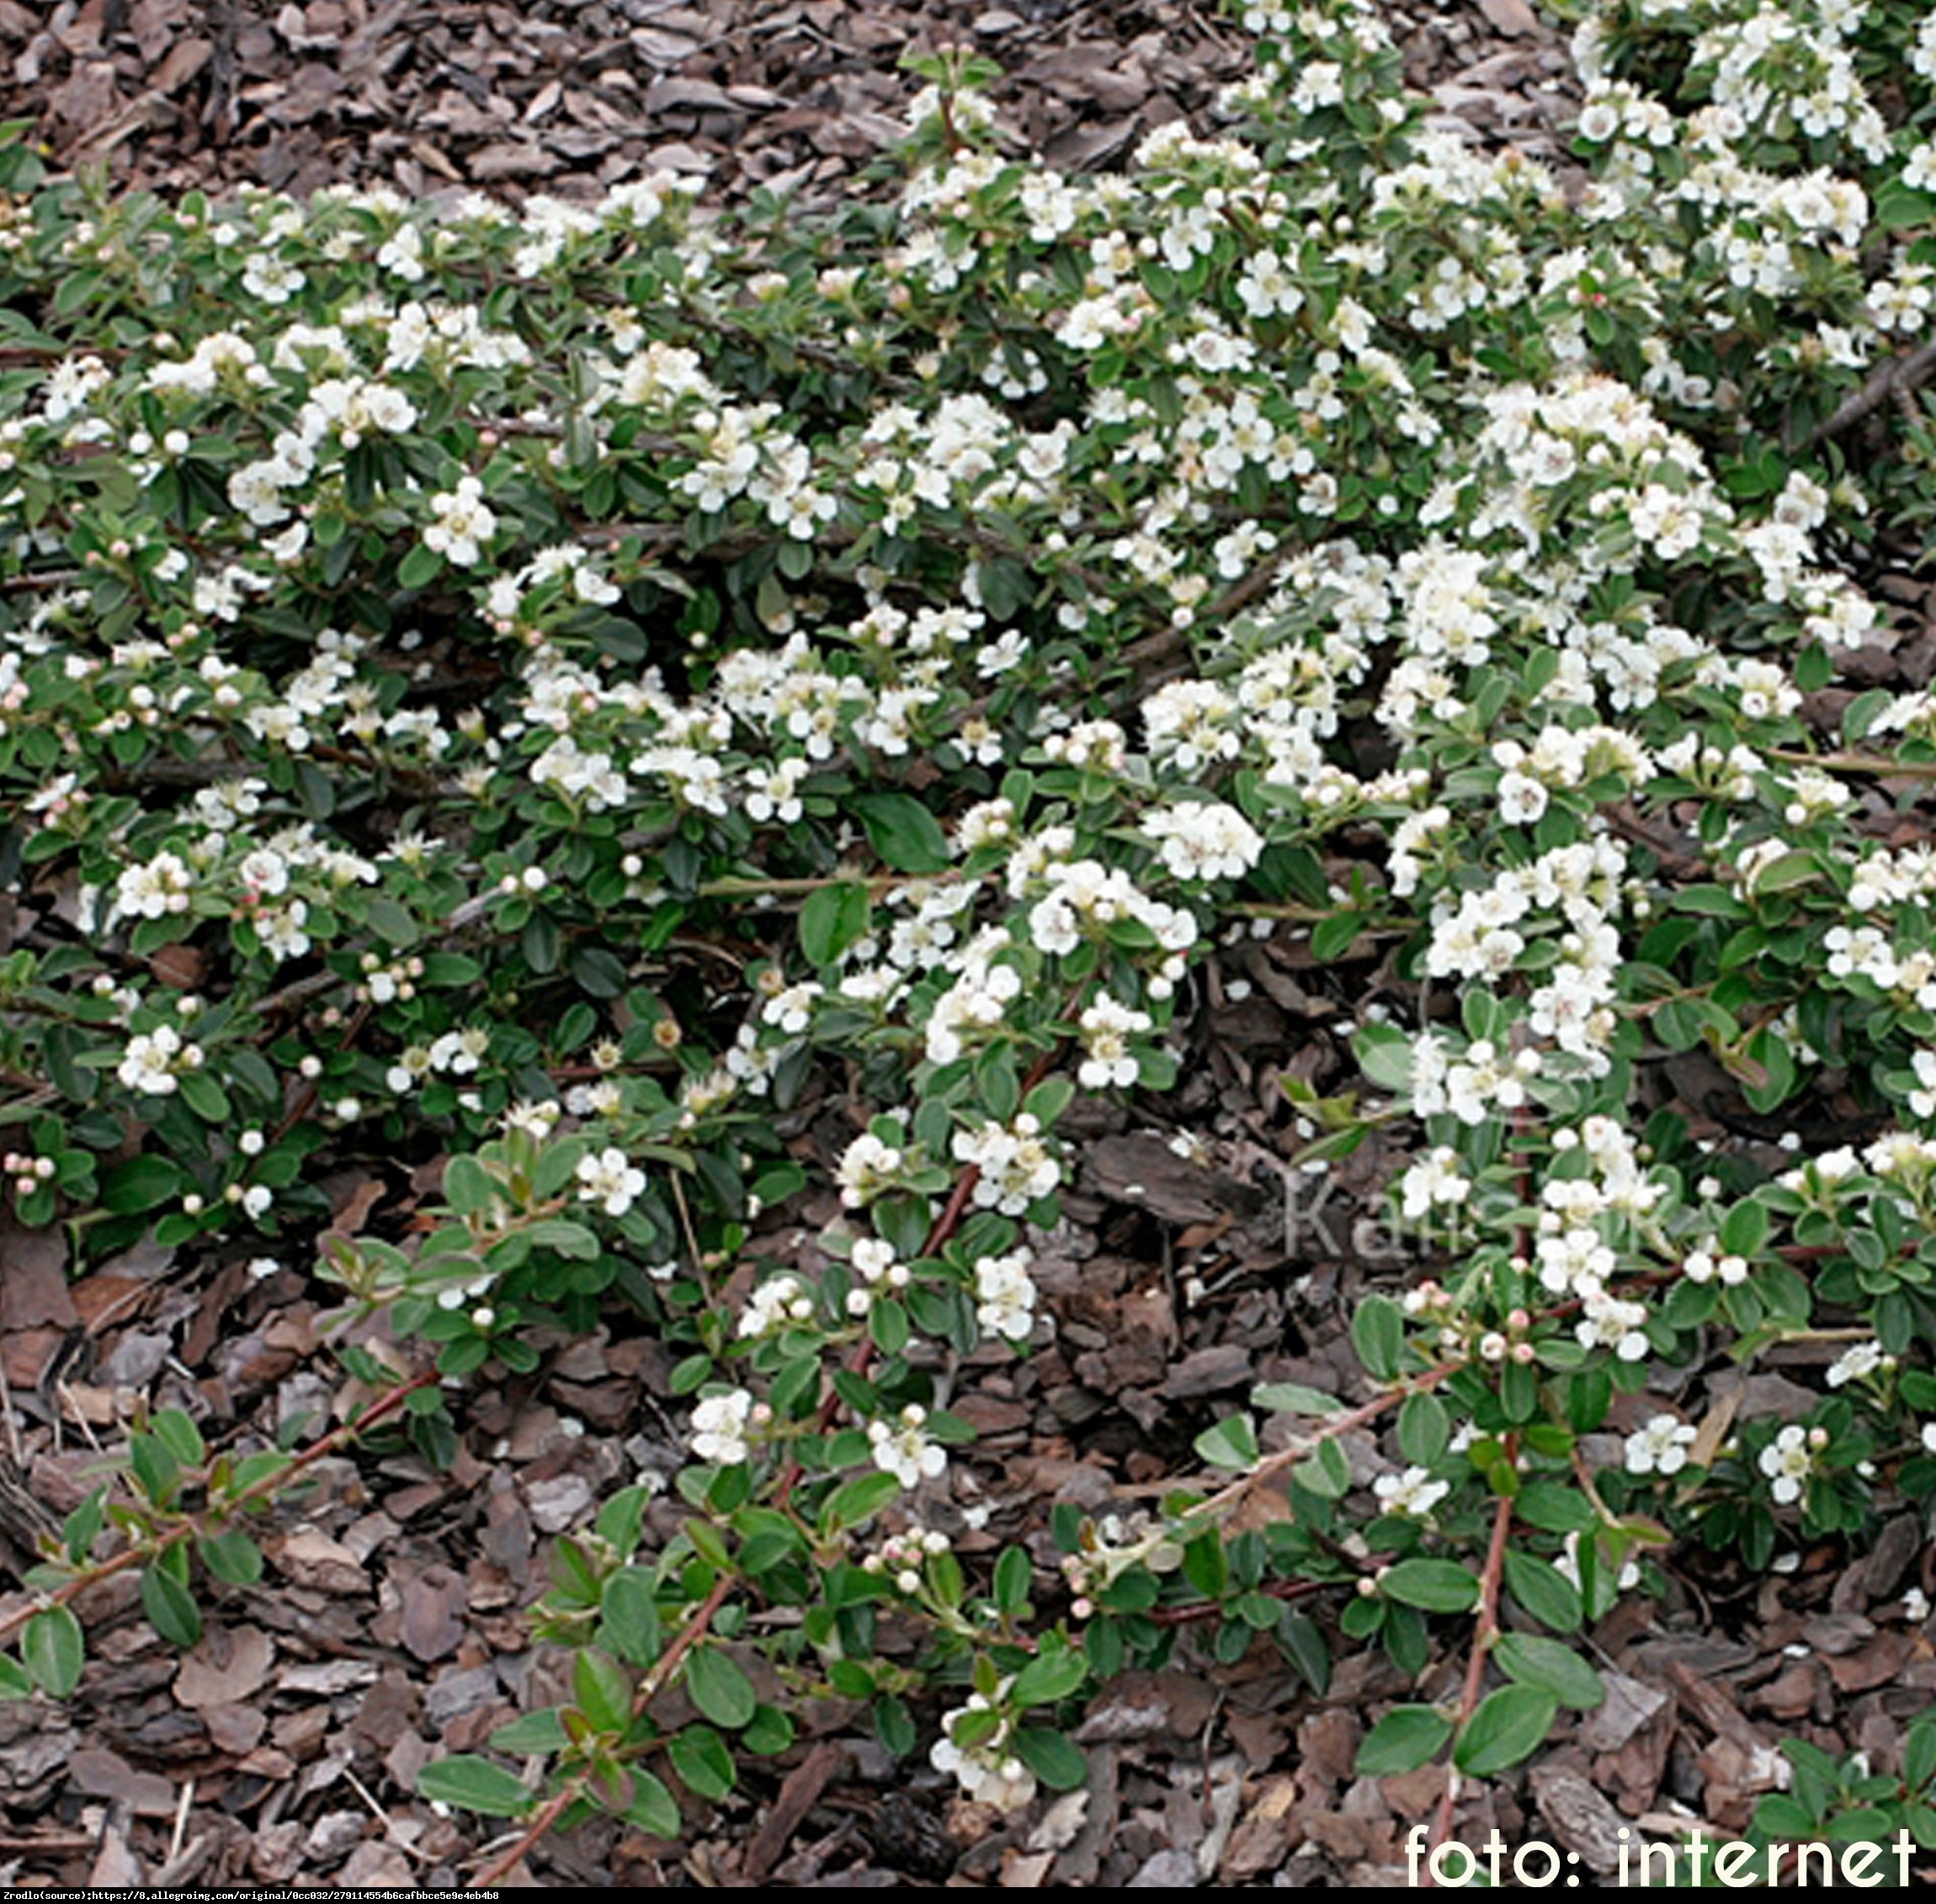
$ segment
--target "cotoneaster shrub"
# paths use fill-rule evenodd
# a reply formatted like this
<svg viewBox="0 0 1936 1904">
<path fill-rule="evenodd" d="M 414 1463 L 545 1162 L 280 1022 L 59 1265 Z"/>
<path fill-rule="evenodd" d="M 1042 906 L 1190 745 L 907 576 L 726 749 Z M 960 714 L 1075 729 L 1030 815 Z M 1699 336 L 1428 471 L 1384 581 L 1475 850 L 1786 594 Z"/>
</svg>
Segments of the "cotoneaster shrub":
<svg viewBox="0 0 1936 1904">
<path fill-rule="evenodd" d="M 1863 410 L 1867 379 L 1925 337 L 1936 276 L 1936 28 L 1907 3 L 1578 3 L 1583 182 L 1427 126 L 1373 6 L 1250 7 L 1258 56 L 1216 140 L 1164 128 L 1120 177 L 1067 178 L 1004 146 L 962 58 L 932 62 L 897 201 L 800 222 L 771 203 L 714 219 L 667 177 L 568 204 L 413 205 L 381 191 L 171 203 L 37 178 L 16 146 L 0 226 L 0 769 L 13 809 L 5 864 L 45 927 L 0 966 L 9 1189 L 21 1223 L 61 1226 L 79 1264 L 146 1234 L 316 1274 L 343 1292 L 346 1367 L 431 1455 L 449 1455 L 478 1370 L 525 1371 L 619 1304 L 676 1344 L 689 1461 L 620 1492 L 557 1555 L 535 1632 L 577 1650 L 575 1694 L 494 1742 L 552 1765 L 542 1790 L 481 1754 L 428 1767 L 423 1794 L 528 1822 L 517 1846 L 603 1806 L 657 1833 L 793 1736 L 787 1704 L 827 1693 L 870 1703 L 881 1738 L 1004 1808 L 1083 1775 L 1061 1726 L 1086 1689 L 1189 1647 L 1227 1662 L 1262 1644 L 1321 1689 L 1335 1646 L 1381 1646 L 1408 1674 L 1449 1645 L 1470 1662 L 1456 1699 L 1399 1706 L 1367 1735 L 1361 1768 L 1504 1771 L 1603 1688 L 1572 1638 L 1680 1542 L 1769 1565 L 1784 1539 L 1864 1536 L 1885 1508 L 1936 1494 L 1936 941 L 1917 801 L 1936 769 L 1936 700 L 1880 689 L 1811 703 L 1888 623 L 1864 578 L 1922 552 L 1936 439 L 1923 396 Z M 1407 1005 L 1363 1014 L 1352 1088 L 1303 1099 L 1304 1168 L 1319 1172 L 1379 1123 L 1416 1137 L 1394 1211 L 1448 1239 L 1354 1315 L 1363 1392 L 1259 1391 L 1291 1430 L 1263 1455 L 1251 1413 L 1215 1425 L 1156 1511 L 1053 1518 L 1060 1572 L 1025 1545 L 964 1567 L 922 1495 L 972 1442 L 937 1372 L 990 1343 L 1021 1355 L 1050 1327 L 1029 1271 L 1067 1164 L 1056 1126 L 1075 1093 L 1166 1088 L 1206 949 L 1246 933 L 1301 933 L 1346 978 L 1390 952 Z M 217 1453 L 178 1411 L 137 1425 L 126 1480 L 96 1493 L 38 1573 L 7 1688 L 68 1693 L 82 1671 L 82 1587 L 135 1567 L 157 1629 L 190 1643 L 204 1598 L 260 1570 L 250 1520 L 343 1440 Z M 1604 1472 L 1581 1449 L 1652 1369 L 1809 1339 L 1841 1345 L 1806 1419 L 1648 1412 Z M 399 1240 L 323 1235 L 327 1158 L 374 1143 L 445 1164 L 441 1208 Z M 843 1214 L 784 1271 L 748 1247 L 761 1217 L 816 1181 L 788 1119 L 832 1082 L 859 1118 L 833 1173 Z M 1717 1058 L 1779 1151 L 1690 1133 L 1662 1070 L 1697 1047 Z M 1229 1510 L 1267 1484 L 1288 1507 L 1261 1532 L 1227 1533 Z M 1389 1471 L 1359 1486 L 1341 1439 L 1375 1428 Z M 1817 1142 L 1831 1096 L 1862 1135 Z M 939 1737 L 910 1701 L 944 1690 Z M 675 1678 L 699 1717 L 662 1721 Z"/>
</svg>

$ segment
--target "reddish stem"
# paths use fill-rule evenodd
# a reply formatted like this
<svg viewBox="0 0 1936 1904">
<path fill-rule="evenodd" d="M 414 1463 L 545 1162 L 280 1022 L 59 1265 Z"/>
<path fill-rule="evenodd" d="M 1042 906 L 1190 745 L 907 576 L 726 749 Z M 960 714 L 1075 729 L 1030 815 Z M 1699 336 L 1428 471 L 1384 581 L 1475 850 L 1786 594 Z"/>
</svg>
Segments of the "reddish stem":
<svg viewBox="0 0 1936 1904">
<path fill-rule="evenodd" d="M 1508 1540 L 1513 1518 L 1513 1502 L 1503 1496 L 1497 1502 L 1490 1543 L 1481 1582 L 1480 1604 L 1461 1699 L 1457 1730 L 1462 1731 L 1480 1703 L 1487 1657 L 1498 1632 L 1498 1608 Z M 1428 1888 L 1433 1882 L 1429 1858 L 1437 1848 L 1449 1840 L 1458 1789 L 1457 1768 L 1449 1764 L 1445 1788 L 1436 1817 L 1421 1885 Z M 1517 1456 L 1518 1433 L 1510 1432 L 1504 1439 L 1505 1459 L 1511 1463 Z"/>
<path fill-rule="evenodd" d="M 427 1369 L 386 1391 L 356 1419 L 341 1425 L 293 1460 L 288 1465 L 251 1485 L 222 1505 L 222 1518 L 285 1489 L 296 1476 L 403 1405 L 410 1395 L 439 1380 L 436 1370 Z M 0 1644 L 46 1607 L 66 1604 L 98 1582 L 155 1558 L 188 1539 L 205 1533 L 205 1515 L 185 1518 L 149 1544 L 134 1545 L 104 1561 L 87 1567 L 56 1590 L 0 1619 Z"/>
<path fill-rule="evenodd" d="M 730 1590 L 732 1577 L 721 1572 L 706 1597 L 693 1612 L 675 1639 L 641 1681 L 631 1705 L 636 1718 L 664 1687 L 687 1653 L 704 1636 Z M 553 1827 L 569 1806 L 583 1795 L 584 1783 L 582 1777 L 569 1781 L 545 1802 L 515 1842 L 471 1880 L 467 1889 L 493 1889 Z"/>
</svg>

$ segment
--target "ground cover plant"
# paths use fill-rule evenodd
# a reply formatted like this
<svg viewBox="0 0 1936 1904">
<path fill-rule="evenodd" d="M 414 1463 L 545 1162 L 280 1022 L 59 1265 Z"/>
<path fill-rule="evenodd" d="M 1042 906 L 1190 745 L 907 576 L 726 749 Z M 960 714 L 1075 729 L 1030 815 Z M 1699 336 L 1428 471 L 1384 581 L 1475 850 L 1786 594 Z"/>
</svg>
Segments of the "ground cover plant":
<svg viewBox="0 0 1936 1904">
<path fill-rule="evenodd" d="M 518 1823 L 481 1878 L 600 1808 L 667 1838 L 828 1696 L 868 1704 L 880 1741 L 1005 1811 L 1083 1779 L 1077 1702 L 1131 1668 L 1269 1648 L 1316 1689 L 1341 1651 L 1378 1646 L 1409 1677 L 1458 1658 L 1450 1692 L 1385 1711 L 1359 1748 L 1364 1772 L 1506 1773 L 1605 1694 L 1584 1632 L 1690 1546 L 1768 1569 L 1784 1540 L 1868 1542 L 1884 1514 L 1936 1495 L 1936 937 L 1922 800 L 1936 767 L 1936 699 L 1846 672 L 1891 636 L 1869 577 L 1921 558 L 1931 516 L 1936 29 L 1908 4 L 1580 4 L 1578 177 L 1429 126 L 1371 6 L 1243 8 L 1258 52 L 1220 139 L 1160 130 L 1122 176 L 1065 177 L 1005 148 L 965 55 L 930 62 L 896 200 L 802 222 L 769 200 L 716 220 L 669 177 L 570 204 L 417 203 L 364 189 L 174 203 L 39 180 L 16 144 L 0 228 L 0 738 L 8 880 L 45 922 L 0 965 L 8 1193 L 18 1226 L 57 1232 L 77 1269 L 148 1236 L 333 1284 L 358 1408 L 327 1433 L 215 1449 L 185 1410 L 138 1421 L 125 1467 L 72 1513 L 3 1630 L 5 1690 L 66 1697 L 85 1670 L 87 1592 L 125 1572 L 165 1640 L 193 1646 L 207 1607 L 261 1575 L 260 1528 L 363 1430 L 451 1459 L 480 1371 L 529 1373 L 619 1308 L 667 1342 L 684 1465 L 619 1490 L 557 1547 L 533 1630 L 572 1653 L 571 1695 L 418 1774 L 423 1796 Z M 1058 1507 L 1048 1528 L 965 1566 L 923 1499 L 974 1439 L 949 1393 L 971 1359 L 1027 1353 L 1050 1327 L 1031 1264 L 1055 1225 L 1077 1094 L 1165 1092 L 1212 948 L 1279 933 L 1351 976 L 1356 1077 L 1293 1089 L 1311 1178 L 1397 1133 L 1410 1151 L 1388 1194 L 1409 1258 L 1354 1314 L 1357 1390 L 1267 1385 L 1136 1513 Z M 1935 1832 L 1926 1747 L 1890 1772 L 1816 1766 L 1771 1832 Z M 1726 1368 L 1800 1343 L 1832 1345 L 1820 1389 L 1793 1418 L 1657 1401 L 1650 1377 Z M 319 1175 L 346 1145 L 375 1142 L 439 1173 L 439 1195 L 390 1237 L 338 1226 Z M 1687 1053 L 1717 1067 L 1748 1142 L 1691 1129 L 1669 1076 Z M 839 1211 L 779 1267 L 774 1220 L 832 1189 Z M 1582 1444 L 1620 1419 L 1622 1460 L 1596 1471 Z"/>
</svg>

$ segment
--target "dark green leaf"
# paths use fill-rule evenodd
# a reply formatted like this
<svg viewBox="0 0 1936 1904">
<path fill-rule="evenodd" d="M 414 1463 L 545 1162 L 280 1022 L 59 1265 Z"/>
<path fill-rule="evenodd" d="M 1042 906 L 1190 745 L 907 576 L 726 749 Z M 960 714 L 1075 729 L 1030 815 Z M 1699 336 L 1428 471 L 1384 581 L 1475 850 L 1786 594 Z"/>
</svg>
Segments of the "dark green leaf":
<svg viewBox="0 0 1936 1904">
<path fill-rule="evenodd" d="M 1540 1685 L 1514 1684 L 1497 1689 L 1482 1700 L 1463 1730 L 1454 1753 L 1455 1764 L 1466 1775 L 1482 1778 L 1494 1776 L 1524 1761 L 1543 1743 L 1550 1730 L 1558 1704 L 1552 1693 Z"/>
<path fill-rule="evenodd" d="M 1247 1416 L 1236 1416 L 1226 1418 L 1199 1433 L 1193 1444 L 1199 1457 L 1213 1466 L 1246 1472 L 1258 1460 L 1259 1450 L 1253 1423 Z"/>
<path fill-rule="evenodd" d="M 855 795 L 851 803 L 880 859 L 897 871 L 916 875 L 944 871 L 951 864 L 946 838 L 936 818 L 920 800 L 906 793 L 877 793 Z"/>
<path fill-rule="evenodd" d="M 547 1755 L 564 1750 L 571 1740 L 561 1718 L 562 1708 L 547 1707 L 527 1713 L 492 1731 L 489 1740 L 493 1749 L 512 1756 Z"/>
<path fill-rule="evenodd" d="M 127 1160 L 109 1173 L 104 1182 L 101 1194 L 102 1207 L 115 1215 L 142 1213 L 179 1195 L 187 1183 L 183 1173 L 172 1162 L 156 1156 L 142 1156 Z"/>
<path fill-rule="evenodd" d="M 646 1835 L 667 1840 L 677 1839 L 683 1828 L 683 1820 L 676 1800 L 667 1786 L 651 1773 L 634 1766 L 629 1770 L 632 1784 L 632 1797 L 625 1814 L 627 1821 Z"/>
<path fill-rule="evenodd" d="M 1434 1707 L 1419 1705 L 1397 1706 L 1384 1716 L 1363 1739 L 1355 1758 L 1354 1772 L 1362 1777 L 1413 1772 L 1428 1763 L 1452 1736 L 1453 1724 Z"/>
<path fill-rule="evenodd" d="M 753 1683 L 741 1667 L 721 1651 L 706 1646 L 689 1655 L 686 1670 L 688 1691 L 702 1715 L 726 1729 L 737 1729 L 751 1720 L 758 1702 Z"/>
<path fill-rule="evenodd" d="M 203 1619 L 190 1590 L 163 1566 L 157 1564 L 143 1569 L 139 1581 L 143 1610 L 160 1636 L 174 1646 L 193 1647 L 202 1637 Z"/>
<path fill-rule="evenodd" d="M 1571 1648 L 1556 1641 L 1537 1635 L 1514 1632 L 1502 1635 L 1493 1652 L 1503 1670 L 1513 1678 L 1549 1690 L 1561 1704 L 1577 1710 L 1592 1710 L 1604 1702 L 1606 1689 L 1597 1671 Z"/>
<path fill-rule="evenodd" d="M 1378 1379 L 1390 1379 L 1397 1375 L 1401 1370 L 1403 1343 L 1403 1316 L 1396 1303 L 1386 1296 L 1374 1295 L 1361 1300 L 1352 1322 L 1353 1344 L 1368 1372 Z"/>
<path fill-rule="evenodd" d="M 1573 1631 L 1582 1624 L 1582 1610 L 1578 1590 L 1548 1561 L 1508 1547 L 1504 1557 L 1505 1583 L 1513 1596 L 1529 1615 L 1552 1630 Z"/>
<path fill-rule="evenodd" d="M 26 1670 L 42 1689 L 58 1699 L 70 1697 L 79 1682 L 85 1658 L 85 1641 L 77 1619 L 67 1607 L 60 1604 L 35 1614 L 26 1623 L 22 1639 L 22 1654 Z"/>
<path fill-rule="evenodd" d="M 528 1814 L 535 1803 L 533 1793 L 509 1771 L 481 1757 L 458 1755 L 433 1761 L 419 1769 L 416 1782 L 419 1796 L 490 1816 L 514 1817 Z"/>
<path fill-rule="evenodd" d="M 1399 1561 L 1385 1571 L 1380 1580 L 1380 1588 L 1388 1598 L 1433 1612 L 1462 1612 L 1476 1604 L 1480 1590 L 1479 1580 L 1467 1569 L 1450 1561 L 1415 1557 Z"/>
<path fill-rule="evenodd" d="M 846 949 L 865 933 L 871 912 L 869 888 L 857 882 L 845 882 L 821 888 L 811 895 L 800 909 L 798 930 L 802 953 L 816 968 L 832 965 Z"/>
<path fill-rule="evenodd" d="M 707 1726 L 692 1725 L 675 1735 L 667 1752 L 674 1772 L 697 1796 L 712 1801 L 724 1797 L 732 1790 L 737 1776 L 731 1755 L 722 1738 Z"/>
<path fill-rule="evenodd" d="M 1060 1732 L 1040 1727 L 1020 1727 L 1012 1740 L 1017 1757 L 1050 1789 L 1058 1790 L 1072 1790 L 1086 1783 L 1088 1765 L 1081 1750 Z"/>
<path fill-rule="evenodd" d="M 264 1566 L 261 1550 L 247 1534 L 232 1530 L 202 1537 L 196 1545 L 204 1563 L 211 1577 L 228 1585 L 253 1586 L 261 1578 Z"/>
<path fill-rule="evenodd" d="M 1082 1652 L 1058 1646 L 1051 1650 L 1045 1641 L 1044 1651 L 1025 1665 L 1016 1677 L 1010 1695 L 1018 1709 L 1050 1705 L 1073 1695 L 1086 1683 L 1088 1670 Z"/>
</svg>

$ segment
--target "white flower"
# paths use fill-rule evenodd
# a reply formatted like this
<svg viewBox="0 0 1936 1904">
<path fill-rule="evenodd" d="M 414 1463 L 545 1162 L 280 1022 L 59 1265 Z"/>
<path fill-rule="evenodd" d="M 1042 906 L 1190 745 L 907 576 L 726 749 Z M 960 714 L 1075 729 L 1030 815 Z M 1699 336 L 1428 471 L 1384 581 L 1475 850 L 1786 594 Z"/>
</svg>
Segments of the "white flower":
<svg viewBox="0 0 1936 1904">
<path fill-rule="evenodd" d="M 1763 1450 L 1758 1460 L 1761 1471 L 1772 1479 L 1771 1495 L 1778 1504 L 1789 1504 L 1798 1499 L 1814 1465 L 1808 1431 L 1796 1423 L 1783 1428 L 1774 1442 Z"/>
<path fill-rule="evenodd" d="M 580 1199 L 599 1204 L 608 1215 L 623 1216 L 646 1187 L 646 1173 L 631 1165 L 624 1150 L 613 1146 L 598 1153 L 581 1157 L 577 1167 Z"/>
<path fill-rule="evenodd" d="M 483 502 L 481 484 L 476 476 L 467 475 L 460 479 L 455 491 L 433 496 L 428 507 L 436 520 L 423 532 L 423 544 L 459 566 L 474 566 L 481 560 L 482 545 L 496 530 L 498 519 Z"/>
<path fill-rule="evenodd" d="M 1449 1483 L 1433 1479 L 1427 1469 L 1413 1465 L 1400 1473 L 1379 1476 L 1374 1482 L 1374 1491 L 1383 1513 L 1424 1518 L 1451 1491 Z"/>
<path fill-rule="evenodd" d="M 905 1487 L 913 1487 L 924 1479 L 935 1479 L 945 1471 L 949 1461 L 945 1448 L 925 1434 L 926 1410 L 917 1403 L 904 1406 L 895 1424 L 878 1420 L 870 1423 L 867 1430 L 875 1466 L 893 1476 Z"/>
<path fill-rule="evenodd" d="M 1503 776 L 1498 790 L 1499 816 L 1507 826 L 1523 827 L 1535 823 L 1546 811 L 1549 798 L 1546 788 L 1538 781 L 1517 772 L 1509 772 Z"/>
<path fill-rule="evenodd" d="M 1577 1337 L 1584 1348 L 1610 1347 L 1620 1360 L 1633 1361 L 1645 1358 L 1650 1345 L 1644 1332 L 1648 1313 L 1644 1305 L 1588 1292 L 1584 1298 L 1585 1316 L 1576 1327 Z"/>
<path fill-rule="evenodd" d="M 1149 1031 L 1152 1022 L 1148 1013 L 1126 1007 L 1108 994 L 1101 994 L 1083 1012 L 1079 1021 L 1085 1059 L 1078 1068 L 1078 1081 L 1088 1090 L 1134 1086 L 1140 1074 L 1139 1061 L 1127 1043 L 1130 1035 Z"/>
<path fill-rule="evenodd" d="M 1461 1205 L 1470 1194 L 1471 1184 L 1460 1169 L 1457 1153 L 1449 1146 L 1437 1146 L 1426 1158 L 1407 1168 L 1399 1183 L 1401 1213 L 1408 1221 L 1424 1217 L 1434 1205 Z"/>
<path fill-rule="evenodd" d="M 194 877 L 183 859 L 173 852 L 162 852 L 146 864 L 124 870 L 117 883 L 117 912 L 152 920 L 187 911 Z"/>
<path fill-rule="evenodd" d="M 1891 1364 L 1894 1359 L 1886 1356 L 1879 1341 L 1874 1339 L 1850 1346 L 1828 1369 L 1826 1375 L 1827 1384 L 1832 1388 L 1842 1386 L 1850 1380 L 1865 1378 Z"/>
<path fill-rule="evenodd" d="M 1643 1428 L 1627 1436 L 1625 1446 L 1626 1472 L 1637 1476 L 1657 1473 L 1664 1477 L 1674 1474 L 1687 1464 L 1687 1449 L 1697 1439 L 1697 1429 L 1671 1415 L 1662 1412 L 1652 1417 Z"/>
<path fill-rule="evenodd" d="M 702 1461 L 717 1461 L 731 1466 L 747 1459 L 747 1427 L 753 1405 L 753 1395 L 742 1388 L 703 1398 L 694 1410 L 689 1439 L 694 1454 Z"/>
</svg>

